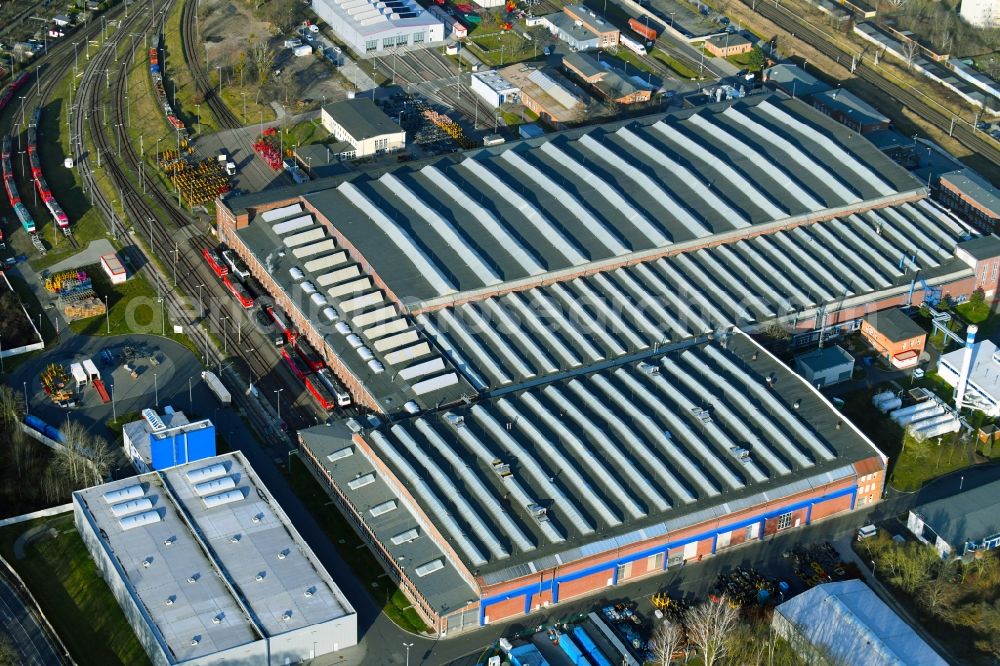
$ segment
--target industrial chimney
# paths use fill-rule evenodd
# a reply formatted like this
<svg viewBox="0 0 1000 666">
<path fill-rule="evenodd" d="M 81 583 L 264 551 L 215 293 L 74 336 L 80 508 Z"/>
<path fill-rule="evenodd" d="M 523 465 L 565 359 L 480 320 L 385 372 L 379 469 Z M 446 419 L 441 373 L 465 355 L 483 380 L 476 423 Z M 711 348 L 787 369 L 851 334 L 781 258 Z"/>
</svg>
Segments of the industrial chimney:
<svg viewBox="0 0 1000 666">
<path fill-rule="evenodd" d="M 971 366 L 975 336 L 978 330 L 977 325 L 968 325 L 965 346 L 965 353 L 963 357 L 956 393 L 955 408 L 958 413 L 962 408 L 970 370 Z"/>
</svg>

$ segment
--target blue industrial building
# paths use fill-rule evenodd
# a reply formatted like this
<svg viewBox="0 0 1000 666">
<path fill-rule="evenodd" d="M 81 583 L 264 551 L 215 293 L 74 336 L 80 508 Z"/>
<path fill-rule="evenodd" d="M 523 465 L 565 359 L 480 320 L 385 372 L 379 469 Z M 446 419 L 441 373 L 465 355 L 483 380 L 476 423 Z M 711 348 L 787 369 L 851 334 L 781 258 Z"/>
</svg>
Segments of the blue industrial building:
<svg viewBox="0 0 1000 666">
<path fill-rule="evenodd" d="M 142 410 L 142 419 L 125 425 L 123 429 L 124 448 L 133 465 L 140 474 L 154 470 L 161 470 L 182 464 L 216 456 L 215 425 L 208 419 L 190 422 L 182 412 L 178 412 L 167 406 L 161 416 L 151 409 Z"/>
</svg>

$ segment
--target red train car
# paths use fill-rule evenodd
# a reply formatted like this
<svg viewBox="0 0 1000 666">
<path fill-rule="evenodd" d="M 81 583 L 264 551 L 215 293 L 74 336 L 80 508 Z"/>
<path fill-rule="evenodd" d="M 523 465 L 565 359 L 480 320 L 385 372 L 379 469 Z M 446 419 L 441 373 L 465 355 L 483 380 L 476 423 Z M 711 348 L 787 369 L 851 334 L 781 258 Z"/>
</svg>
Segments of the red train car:
<svg viewBox="0 0 1000 666">
<path fill-rule="evenodd" d="M 10 204 L 13 207 L 20 203 L 20 199 L 13 175 L 7 172 L 4 177 L 5 186 Z"/>
<path fill-rule="evenodd" d="M 267 312 L 274 321 L 281 331 L 285 338 L 290 343 L 294 343 L 298 336 L 297 331 L 287 323 L 288 320 L 286 315 L 276 308 L 268 307 Z"/>
<path fill-rule="evenodd" d="M 29 152 L 29 162 L 32 173 L 32 177 L 36 180 L 42 176 L 42 171 L 39 156 L 37 152 Z"/>
<path fill-rule="evenodd" d="M 281 350 L 281 355 L 285 362 L 296 377 L 301 380 L 305 380 L 308 371 L 295 356 L 292 356 L 286 347 Z"/>
<path fill-rule="evenodd" d="M 243 308 L 249 309 L 253 307 L 254 303 L 254 299 L 248 292 L 244 286 L 240 283 L 231 281 L 227 275 L 222 280 L 227 289 L 234 295 Z"/>
<path fill-rule="evenodd" d="M 35 180 L 36 187 L 43 202 L 48 203 L 54 199 L 51 191 L 44 177 L 40 175 Z"/>
<path fill-rule="evenodd" d="M 30 72 L 24 71 L 11 85 L 15 91 L 21 88 L 30 78 Z"/>
<path fill-rule="evenodd" d="M 228 273 L 228 268 L 222 260 L 221 257 L 215 249 L 211 248 L 204 248 L 202 252 L 203 256 L 210 267 L 218 277 L 225 277 Z"/>
<path fill-rule="evenodd" d="M 323 383 L 314 376 L 305 377 L 305 385 L 309 392 L 326 411 L 332 411 L 337 405 L 336 398 Z"/>
<path fill-rule="evenodd" d="M 325 362 L 322 356 L 317 353 L 305 339 L 299 338 L 295 344 L 296 351 L 309 368 L 313 371 L 317 371 L 325 367 Z"/>
</svg>

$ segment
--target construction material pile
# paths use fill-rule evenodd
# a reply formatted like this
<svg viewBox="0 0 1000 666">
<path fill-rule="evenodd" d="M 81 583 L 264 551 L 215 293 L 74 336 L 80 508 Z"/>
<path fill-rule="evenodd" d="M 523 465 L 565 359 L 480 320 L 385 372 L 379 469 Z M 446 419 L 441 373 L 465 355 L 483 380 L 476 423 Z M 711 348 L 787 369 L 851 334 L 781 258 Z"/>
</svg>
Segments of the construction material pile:
<svg viewBox="0 0 1000 666">
<path fill-rule="evenodd" d="M 231 187 L 230 179 L 225 172 L 224 164 L 214 160 L 206 159 L 199 161 L 192 161 L 173 150 L 168 150 L 157 154 L 157 164 L 170 178 L 174 187 L 180 191 L 182 202 L 189 207 L 213 201 L 216 197 L 230 191 Z"/>
<path fill-rule="evenodd" d="M 476 143 L 464 135 L 462 128 L 448 116 L 429 108 L 425 108 L 422 113 L 425 118 L 433 124 L 438 127 L 454 140 L 461 147 L 467 149 L 477 147 Z"/>
<path fill-rule="evenodd" d="M 253 145 L 253 148 L 270 167 L 275 171 L 279 171 L 283 168 L 281 152 L 276 143 L 275 136 L 278 134 L 274 128 L 267 128 Z"/>
<path fill-rule="evenodd" d="M 68 319 L 82 319 L 100 315 L 105 313 L 106 307 L 105 303 L 99 299 L 93 289 L 91 279 L 84 270 L 70 270 L 53 274 L 46 278 L 44 285 L 48 292 L 58 295 L 61 309 Z"/>
<path fill-rule="evenodd" d="M 41 380 L 42 387 L 45 393 L 57 404 L 63 404 L 73 400 L 73 391 L 71 382 L 68 374 L 63 366 L 59 364 L 50 364 L 42 373 Z"/>
</svg>

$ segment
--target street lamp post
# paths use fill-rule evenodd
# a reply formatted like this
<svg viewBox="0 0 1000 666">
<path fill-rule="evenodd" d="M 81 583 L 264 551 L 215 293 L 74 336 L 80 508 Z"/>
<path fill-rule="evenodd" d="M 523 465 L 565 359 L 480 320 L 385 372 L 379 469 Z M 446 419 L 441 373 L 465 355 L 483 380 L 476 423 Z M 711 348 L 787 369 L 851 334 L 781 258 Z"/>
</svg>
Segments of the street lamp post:
<svg viewBox="0 0 1000 666">
<path fill-rule="evenodd" d="M 410 648 L 414 645 L 411 643 L 405 643 L 404 641 L 403 645 L 406 651 L 406 666 L 409 666 L 409 658 Z"/>
<path fill-rule="evenodd" d="M 204 307 L 202 295 L 202 288 L 206 286 L 205 284 L 200 284 L 196 286 L 199 291 L 200 314 L 200 318 L 204 318 L 205 314 L 204 311 Z"/>
<path fill-rule="evenodd" d="M 155 373 L 153 374 L 154 384 L 154 397 L 155 405 L 158 409 L 158 389 L 157 374 Z"/>
<path fill-rule="evenodd" d="M 106 314 L 107 334 L 110 335 L 110 321 L 109 314 L 108 295 L 105 296 Z"/>
<path fill-rule="evenodd" d="M 114 383 L 112 383 L 111 388 L 111 393 L 113 413 L 113 421 L 117 423 L 116 406 L 114 386 Z"/>
<path fill-rule="evenodd" d="M 227 337 L 226 332 L 226 321 L 231 317 L 227 316 L 223 316 L 225 317 L 220 317 L 220 321 L 222 325 L 222 330 L 224 346 L 224 354 L 228 353 Z"/>
<path fill-rule="evenodd" d="M 30 407 L 29 403 L 27 390 L 26 385 L 26 380 L 23 384 L 25 404 L 26 415 L 30 413 Z"/>
<path fill-rule="evenodd" d="M 273 391 L 277 397 L 277 414 L 279 423 L 281 419 L 280 412 L 280 394 L 285 388 L 280 388 Z"/>
<path fill-rule="evenodd" d="M 189 377 L 189 411 L 193 412 L 192 382 L 192 378 Z"/>
</svg>

